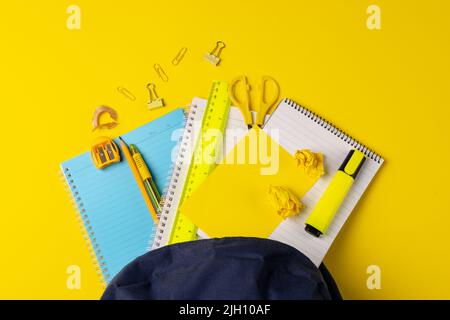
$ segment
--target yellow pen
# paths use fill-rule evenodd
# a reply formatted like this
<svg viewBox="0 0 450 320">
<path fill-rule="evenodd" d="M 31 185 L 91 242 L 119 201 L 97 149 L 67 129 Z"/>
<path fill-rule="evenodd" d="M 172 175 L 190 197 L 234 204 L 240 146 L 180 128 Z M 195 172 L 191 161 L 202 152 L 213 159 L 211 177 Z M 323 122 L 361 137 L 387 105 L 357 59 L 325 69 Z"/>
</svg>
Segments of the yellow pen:
<svg viewBox="0 0 450 320">
<path fill-rule="evenodd" d="M 160 214 L 161 208 L 160 204 L 161 198 L 158 190 L 154 182 L 150 172 L 141 154 L 136 146 L 130 143 L 130 150 L 134 161 L 138 169 L 140 175 L 155 207 Z"/>
<path fill-rule="evenodd" d="M 157 212 L 146 189 L 145 185 L 141 178 L 138 168 L 125 141 L 119 136 L 119 141 L 121 149 L 133 175 L 140 190 L 146 204 L 148 208 L 155 223 L 158 223 L 159 218 Z"/>
<path fill-rule="evenodd" d="M 309 233 L 317 237 L 325 233 L 334 217 L 341 204 L 351 187 L 365 160 L 365 157 L 363 153 L 357 150 L 351 150 L 343 163 L 331 181 L 329 185 L 319 200 L 317 204 L 305 222 L 305 230 Z"/>
</svg>

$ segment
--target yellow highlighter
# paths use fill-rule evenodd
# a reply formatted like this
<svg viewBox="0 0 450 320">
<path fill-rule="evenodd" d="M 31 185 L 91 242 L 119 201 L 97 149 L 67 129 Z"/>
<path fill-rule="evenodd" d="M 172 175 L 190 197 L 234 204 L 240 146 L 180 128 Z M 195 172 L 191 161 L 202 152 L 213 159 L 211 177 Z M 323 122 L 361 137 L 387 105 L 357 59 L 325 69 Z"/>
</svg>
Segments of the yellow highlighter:
<svg viewBox="0 0 450 320">
<path fill-rule="evenodd" d="M 305 231 L 317 237 L 325 233 L 334 217 L 341 204 L 351 187 L 365 160 L 365 157 L 363 153 L 357 150 L 351 150 L 330 183 L 328 187 L 323 194 L 315 207 L 305 222 Z"/>
</svg>

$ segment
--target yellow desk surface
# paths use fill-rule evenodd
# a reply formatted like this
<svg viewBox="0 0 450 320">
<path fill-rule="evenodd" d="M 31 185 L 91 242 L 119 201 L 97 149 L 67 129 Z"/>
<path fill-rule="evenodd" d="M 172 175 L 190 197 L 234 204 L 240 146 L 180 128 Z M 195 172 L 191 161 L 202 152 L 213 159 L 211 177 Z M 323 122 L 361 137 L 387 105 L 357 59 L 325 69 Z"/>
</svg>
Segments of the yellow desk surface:
<svg viewBox="0 0 450 320">
<path fill-rule="evenodd" d="M 72 209 L 58 176 L 59 163 L 88 149 L 94 136 L 90 126 L 93 109 L 104 103 L 119 111 L 120 126 L 109 134 L 114 135 L 126 132 L 175 108 L 189 103 L 193 96 L 207 97 L 212 79 L 229 80 L 244 73 L 254 82 L 266 74 L 275 77 L 281 85 L 282 95 L 304 104 L 356 137 L 385 157 L 386 162 L 336 240 L 325 261 L 334 276 L 345 298 L 367 299 L 394 298 L 450 298 L 450 252 L 449 247 L 450 201 L 448 184 L 450 180 L 450 146 L 449 121 L 450 26 L 448 1 L 355 1 L 146 1 L 10 1 L 2 6 L 0 17 L 1 122 L 2 154 L 0 247 L 0 298 L 98 298 L 102 292 Z M 151 112 L 146 109 L 148 94 L 145 85 L 155 81 L 158 94 L 166 100 L 167 108 Z M 226 42 L 221 66 L 216 68 L 203 61 L 202 54 L 211 50 L 218 39 Z M 367 7 L 376 3 L 381 9 L 381 30 L 370 30 L 366 27 Z M 81 10 L 81 30 L 69 30 L 66 26 L 67 6 L 77 4 Z M 81 269 L 81 290 L 69 290 L 66 285 L 68 265 L 78 265 Z M 368 265 L 378 265 L 381 269 L 381 290 L 369 290 L 366 285 Z M 167 83 L 160 82 L 153 69 L 154 62 L 162 65 L 170 79 Z M 171 66 L 172 59 L 183 45 L 189 49 L 180 66 Z M 130 102 L 115 90 L 123 85 L 136 95 L 137 101 Z"/>
</svg>

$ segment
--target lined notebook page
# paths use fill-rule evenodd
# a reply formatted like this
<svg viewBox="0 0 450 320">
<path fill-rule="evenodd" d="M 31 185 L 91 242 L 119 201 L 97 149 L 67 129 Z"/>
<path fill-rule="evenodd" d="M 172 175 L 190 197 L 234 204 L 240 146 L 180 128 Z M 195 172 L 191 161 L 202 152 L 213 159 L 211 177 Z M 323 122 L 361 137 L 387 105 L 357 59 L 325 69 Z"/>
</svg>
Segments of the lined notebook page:
<svg viewBox="0 0 450 320">
<path fill-rule="evenodd" d="M 178 208 L 180 204 L 180 200 L 189 168 L 189 160 L 192 156 L 194 145 L 200 131 L 204 112 L 206 105 L 206 100 L 198 98 L 194 98 L 191 105 L 190 112 L 187 118 L 186 128 L 193 128 L 190 134 L 186 129 L 182 138 L 180 152 L 178 156 L 169 186 L 167 192 L 164 205 L 155 238 L 150 241 L 150 248 L 155 249 L 159 247 L 167 245 L 170 239 L 171 231 Z M 227 154 L 235 145 L 248 131 L 246 124 L 239 109 L 231 106 L 225 134 L 224 154 Z M 184 150 L 183 146 L 186 142 L 191 147 Z"/>
<path fill-rule="evenodd" d="M 324 154 L 326 172 L 301 200 L 306 206 L 305 210 L 298 216 L 284 220 L 281 224 L 273 233 L 270 238 L 295 247 L 311 259 L 315 265 L 319 266 L 337 235 L 365 190 L 383 162 L 382 158 L 305 108 L 298 106 L 292 101 L 284 99 L 263 128 L 270 135 L 272 130 L 279 129 L 280 145 L 293 155 L 300 149 L 309 149 L 315 152 L 320 152 Z M 365 153 L 367 158 L 350 191 L 338 211 L 326 234 L 318 238 L 307 233 L 304 229 L 304 222 L 327 187 L 335 173 L 339 168 L 348 153 L 352 148 L 356 148 Z"/>
<path fill-rule="evenodd" d="M 90 153 L 87 152 L 61 164 L 61 167 L 76 203 L 96 256 L 106 282 L 110 281 L 125 265 L 146 252 L 148 240 L 154 232 L 154 223 L 128 164 L 122 155 L 122 161 L 103 170 L 96 169 L 91 160 Z M 172 167 L 172 155 L 177 148 L 177 138 L 173 136 L 174 131 L 184 129 L 184 114 L 182 109 L 178 109 L 121 137 L 129 144 L 134 144 L 138 147 L 150 170 L 159 190 L 163 191 L 168 181 Z"/>
</svg>

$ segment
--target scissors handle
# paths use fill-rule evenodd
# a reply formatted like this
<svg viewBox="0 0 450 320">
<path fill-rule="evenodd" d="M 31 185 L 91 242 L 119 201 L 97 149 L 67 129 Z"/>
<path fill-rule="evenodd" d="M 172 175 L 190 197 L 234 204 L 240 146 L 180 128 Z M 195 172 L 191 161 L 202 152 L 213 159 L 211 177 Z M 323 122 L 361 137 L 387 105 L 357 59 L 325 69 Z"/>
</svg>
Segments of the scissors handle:
<svg viewBox="0 0 450 320">
<path fill-rule="evenodd" d="M 248 83 L 246 76 L 240 76 L 231 81 L 230 87 L 229 94 L 230 99 L 234 106 L 239 107 L 242 113 L 245 122 L 249 128 L 251 127 L 253 122 L 252 117 L 250 110 L 250 86 Z M 239 83 L 242 83 L 245 93 L 241 102 L 236 96 L 236 90 Z"/>
<path fill-rule="evenodd" d="M 265 116 L 273 111 L 273 107 L 277 101 L 279 97 L 280 92 L 280 88 L 278 82 L 273 78 L 269 76 L 263 76 L 262 79 L 260 91 L 260 105 L 257 116 L 256 120 L 256 124 L 261 127 L 264 122 Z M 265 95 L 267 84 L 268 82 L 272 82 L 275 87 L 275 93 L 272 99 L 266 102 L 266 95 Z"/>
</svg>

